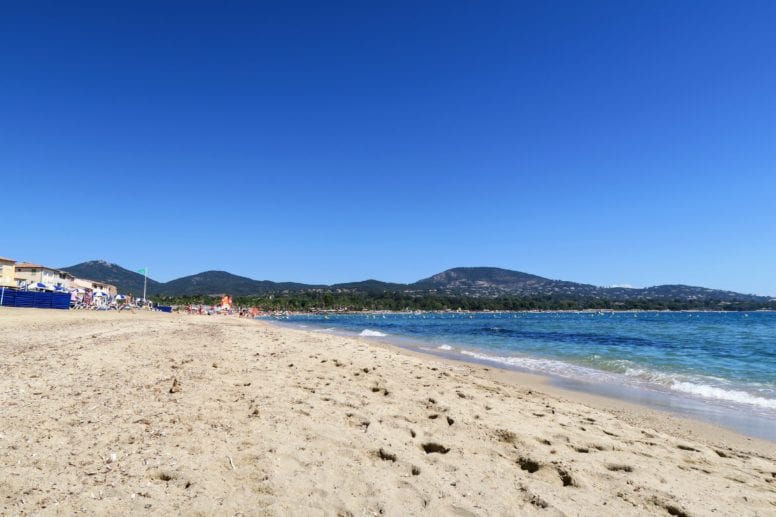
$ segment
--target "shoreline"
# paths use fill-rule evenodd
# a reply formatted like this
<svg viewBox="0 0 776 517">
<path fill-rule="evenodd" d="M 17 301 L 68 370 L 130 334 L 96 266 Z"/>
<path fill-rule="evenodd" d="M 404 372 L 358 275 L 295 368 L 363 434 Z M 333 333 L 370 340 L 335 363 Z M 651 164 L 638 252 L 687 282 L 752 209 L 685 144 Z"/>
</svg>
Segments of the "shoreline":
<svg viewBox="0 0 776 517">
<path fill-rule="evenodd" d="M 598 407 L 616 408 L 618 404 L 633 408 L 648 410 L 660 415 L 690 420 L 718 431 L 730 432 L 742 437 L 776 443 L 776 421 L 758 413 L 742 416 L 737 408 L 714 404 L 678 393 L 654 391 L 644 387 L 625 385 L 610 386 L 590 380 L 572 378 L 546 372 L 534 371 L 481 357 L 476 354 L 455 353 L 452 349 L 442 349 L 418 339 L 400 335 L 363 335 L 337 327 L 327 334 L 362 340 L 369 343 L 384 345 L 397 350 L 428 357 L 439 358 L 464 364 L 486 366 L 491 369 L 528 377 L 544 379 L 541 384 L 551 388 L 571 399 L 581 401 L 596 400 Z M 306 324 L 301 327 L 296 323 L 275 319 L 260 318 L 258 319 L 285 329 L 321 333 Z"/>
<path fill-rule="evenodd" d="M 517 388 L 527 388 L 543 391 L 549 395 L 576 403 L 589 405 L 596 409 L 606 411 L 619 418 L 624 418 L 637 425 L 647 425 L 656 431 L 673 433 L 689 439 L 701 439 L 722 445 L 755 446 L 760 453 L 765 453 L 774 447 L 776 440 L 747 434 L 730 427 L 680 413 L 664 409 L 660 409 L 624 398 L 599 394 L 581 389 L 573 389 L 562 385 L 566 380 L 555 376 L 510 368 L 500 365 L 456 356 L 442 352 L 425 351 L 419 348 L 404 346 L 390 341 L 383 336 L 367 337 L 334 332 L 330 335 L 356 340 L 369 346 L 376 346 L 397 353 L 425 360 L 433 359 L 441 362 L 472 367 L 478 367 L 481 374 L 497 381 L 510 384 Z M 288 331 L 319 335 L 316 331 L 288 326 L 265 320 L 259 320 Z"/>
<path fill-rule="evenodd" d="M 0 310 L 0 414 L 0 463 L 6 466 L 0 481 L 0 512 L 10 514 L 89 513 L 96 514 L 425 515 L 686 515 L 709 514 L 765 515 L 776 509 L 776 460 L 772 444 L 689 420 L 565 392 L 547 383 L 544 378 L 412 352 L 376 341 L 290 329 L 251 319 L 173 314 L 48 311 L 37 309 Z"/>
<path fill-rule="evenodd" d="M 395 315 L 418 314 L 502 314 L 521 313 L 530 314 L 559 313 L 563 314 L 590 313 L 612 313 L 616 314 L 625 313 L 713 313 L 717 314 L 740 313 L 776 313 L 776 309 L 763 308 L 763 309 L 734 309 L 729 310 L 711 309 L 542 309 L 520 310 L 385 310 L 352 310 L 320 309 L 303 311 L 291 310 L 281 310 L 267 311 L 265 315 L 258 318 L 274 318 L 290 316 L 323 315 Z"/>
</svg>

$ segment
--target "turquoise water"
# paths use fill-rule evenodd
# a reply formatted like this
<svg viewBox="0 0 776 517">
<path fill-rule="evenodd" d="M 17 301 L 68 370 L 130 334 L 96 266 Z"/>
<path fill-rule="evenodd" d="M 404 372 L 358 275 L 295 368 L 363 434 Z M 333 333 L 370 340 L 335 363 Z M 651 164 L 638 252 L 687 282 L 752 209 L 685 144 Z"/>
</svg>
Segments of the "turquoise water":
<svg viewBox="0 0 776 517">
<path fill-rule="evenodd" d="M 725 424 L 755 435 L 776 439 L 776 313 L 765 312 L 743 313 L 690 313 L 641 312 L 637 313 L 444 313 L 356 315 L 300 315 L 283 318 L 283 323 L 318 331 L 347 333 L 380 340 L 393 340 L 404 346 L 462 359 L 549 375 L 565 386 L 634 399 L 649 404 L 666 407 Z"/>
</svg>

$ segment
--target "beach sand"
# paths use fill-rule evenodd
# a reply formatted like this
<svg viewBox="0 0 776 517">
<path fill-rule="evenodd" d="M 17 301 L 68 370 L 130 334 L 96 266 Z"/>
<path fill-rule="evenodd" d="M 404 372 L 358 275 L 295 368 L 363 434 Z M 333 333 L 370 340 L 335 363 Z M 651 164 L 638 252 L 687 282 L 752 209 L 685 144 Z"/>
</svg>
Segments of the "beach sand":
<svg viewBox="0 0 776 517">
<path fill-rule="evenodd" d="M 549 387 L 540 379 L 417 354 L 359 339 L 281 328 L 262 322 L 232 318 L 141 313 L 106 313 L 0 308 L 0 509 L 3 514 L 33 513 L 259 515 L 638 515 L 776 515 L 776 449 L 774 443 L 747 438 L 725 430 L 615 401 L 602 401 Z"/>
</svg>

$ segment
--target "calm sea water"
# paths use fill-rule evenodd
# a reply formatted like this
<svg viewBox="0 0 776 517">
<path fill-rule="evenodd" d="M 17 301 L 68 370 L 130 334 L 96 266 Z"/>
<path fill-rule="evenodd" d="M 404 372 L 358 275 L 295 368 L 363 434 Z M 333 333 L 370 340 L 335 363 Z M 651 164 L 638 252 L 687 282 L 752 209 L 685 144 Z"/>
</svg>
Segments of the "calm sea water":
<svg viewBox="0 0 776 517">
<path fill-rule="evenodd" d="M 644 313 L 535 313 L 335 315 L 302 315 L 283 318 L 282 323 L 317 331 L 354 334 L 457 358 L 548 375 L 564 386 L 633 400 L 650 405 L 677 411 L 735 428 L 752 435 L 776 440 L 776 313 L 682 313 L 648 312 Z"/>
</svg>

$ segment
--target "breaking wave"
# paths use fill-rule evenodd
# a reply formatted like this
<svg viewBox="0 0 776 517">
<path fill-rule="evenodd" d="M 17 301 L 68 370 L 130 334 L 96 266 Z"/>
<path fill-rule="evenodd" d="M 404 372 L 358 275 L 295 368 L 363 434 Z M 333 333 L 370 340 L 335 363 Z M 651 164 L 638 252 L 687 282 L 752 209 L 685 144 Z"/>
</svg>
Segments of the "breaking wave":
<svg viewBox="0 0 776 517">
<path fill-rule="evenodd" d="M 732 389 L 728 389 L 702 384 L 698 384 L 690 382 L 684 382 L 676 381 L 671 384 L 670 388 L 676 391 L 701 397 L 714 399 L 742 404 L 747 404 L 763 408 L 772 409 L 776 410 L 776 399 L 772 399 L 756 396 L 744 391 Z"/>
<path fill-rule="evenodd" d="M 374 331 L 369 329 L 363 329 L 359 334 L 359 336 L 366 337 L 384 337 L 388 335 L 386 334 L 378 331 Z"/>
<path fill-rule="evenodd" d="M 704 379 L 638 368 L 627 368 L 624 373 L 607 372 L 583 366 L 579 366 L 556 360 L 514 356 L 496 356 L 462 349 L 461 354 L 480 360 L 492 362 L 527 370 L 581 380 L 591 380 L 609 382 L 624 382 L 643 387 L 650 387 L 662 390 L 669 390 L 700 398 L 738 404 L 745 404 L 763 409 L 776 410 L 776 398 L 763 397 L 729 386 L 724 387 L 706 383 L 714 383 L 725 379 L 710 377 Z"/>
</svg>

